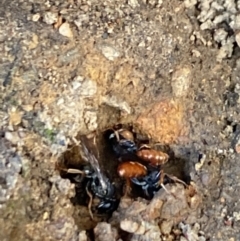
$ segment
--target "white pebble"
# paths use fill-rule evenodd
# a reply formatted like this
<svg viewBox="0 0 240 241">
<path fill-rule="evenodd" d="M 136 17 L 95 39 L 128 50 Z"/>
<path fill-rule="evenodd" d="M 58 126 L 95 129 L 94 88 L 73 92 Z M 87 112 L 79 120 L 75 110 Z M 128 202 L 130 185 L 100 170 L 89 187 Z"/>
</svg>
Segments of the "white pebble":
<svg viewBox="0 0 240 241">
<path fill-rule="evenodd" d="M 69 38 L 73 38 L 73 34 L 71 29 L 69 23 L 63 23 L 59 28 L 59 33 L 64 36 Z"/>
</svg>

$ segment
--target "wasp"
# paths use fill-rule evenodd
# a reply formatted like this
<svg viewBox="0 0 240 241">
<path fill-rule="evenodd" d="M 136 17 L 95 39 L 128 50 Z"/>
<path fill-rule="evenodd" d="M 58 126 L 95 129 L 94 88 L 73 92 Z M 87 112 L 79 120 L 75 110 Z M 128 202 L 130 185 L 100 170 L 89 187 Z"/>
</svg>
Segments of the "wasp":
<svg viewBox="0 0 240 241">
<path fill-rule="evenodd" d="M 136 177 L 131 179 L 131 182 L 137 186 L 142 190 L 143 194 L 144 197 L 148 199 L 152 199 L 154 195 L 161 187 L 169 182 L 168 178 L 165 177 L 167 176 L 163 176 L 163 174 L 161 170 L 155 170 L 148 172 L 148 174 L 146 176 L 142 177 Z"/>
<path fill-rule="evenodd" d="M 134 162 L 131 161 L 127 162 L 123 162 L 118 165 L 118 167 L 117 171 L 119 176 L 123 178 L 132 178 L 144 176 L 147 174 L 147 168 L 143 165 L 137 162 Z"/>
<path fill-rule="evenodd" d="M 131 154 L 135 154 L 137 150 L 137 147 L 134 141 L 134 137 L 133 133 L 125 129 L 121 129 L 117 130 L 113 130 L 113 131 L 109 136 L 109 140 L 110 140 L 113 151 L 118 158 L 120 158 L 126 155 Z"/>
<path fill-rule="evenodd" d="M 142 167 L 142 174 L 144 171 L 146 175 L 140 174 L 140 169 L 137 176 L 137 172 L 136 170 L 133 176 L 133 173 L 129 173 L 129 175 L 127 175 L 127 171 L 122 168 L 120 170 L 121 172 L 125 174 L 126 175 L 122 175 L 127 181 L 126 186 L 126 190 L 125 195 L 129 194 L 129 193 L 131 189 L 131 183 L 132 183 L 138 187 L 141 191 L 142 196 L 147 199 L 149 199 L 149 200 L 153 198 L 154 194 L 162 188 L 169 194 L 174 196 L 176 198 L 174 194 L 169 192 L 165 186 L 167 184 L 173 182 L 177 182 L 183 184 L 187 188 L 187 184 L 183 181 L 174 176 L 168 174 L 163 172 L 163 170 L 159 169 L 152 170 L 148 170 Z M 128 168 L 130 166 L 125 165 L 125 168 Z M 136 164 L 140 165 L 139 164 L 139 163 L 135 163 L 135 166 L 137 166 Z"/>
<path fill-rule="evenodd" d="M 169 157 L 166 153 L 152 149 L 147 145 L 146 144 L 142 145 L 141 145 L 139 149 L 134 141 L 134 135 L 131 131 L 121 128 L 117 130 L 114 130 L 112 134 L 109 136 L 112 146 L 114 152 L 119 159 L 122 159 L 123 157 L 128 155 L 128 159 L 130 157 L 136 160 L 133 155 L 137 156 L 139 158 L 144 162 L 152 166 L 160 166 L 164 164 L 168 161 Z M 129 155 L 132 154 L 132 156 Z"/>
<path fill-rule="evenodd" d="M 83 181 L 84 178 L 86 182 L 87 183 L 85 189 L 89 199 L 88 207 L 91 218 L 93 219 L 92 209 L 92 205 L 93 199 L 96 196 L 99 200 L 99 202 L 97 206 L 97 209 L 99 213 L 108 213 L 113 211 L 117 208 L 119 201 L 116 199 L 115 194 L 115 187 L 107 178 L 104 187 L 102 186 L 97 174 L 94 171 L 86 170 L 71 169 L 73 168 L 69 169 L 65 169 L 66 172 L 72 174 L 78 174 L 82 176 L 77 180 L 81 181 Z"/>
<path fill-rule="evenodd" d="M 90 210 L 91 210 L 92 200 L 93 197 L 91 196 L 93 195 L 99 198 L 100 201 L 98 205 L 97 204 L 97 209 L 99 213 L 108 213 L 114 211 L 117 207 L 118 205 L 118 201 L 115 196 L 115 188 L 109 180 L 107 178 L 106 189 L 103 189 L 101 185 L 100 184 L 99 178 L 97 177 L 96 173 L 93 173 L 90 177 L 88 182 L 86 188 L 87 193 L 90 198 L 90 201 L 88 205 L 89 209 Z"/>
<path fill-rule="evenodd" d="M 78 175 L 81 177 L 74 179 L 78 182 L 86 181 L 86 185 L 85 189 L 89 199 L 88 207 L 90 216 L 93 220 L 92 207 L 93 198 L 96 197 L 100 200 L 97 206 L 98 213 L 111 212 L 117 208 L 119 201 L 116 197 L 115 192 L 115 187 L 100 169 L 99 162 L 97 158 L 98 156 L 98 151 L 92 149 L 95 145 L 96 140 L 94 135 L 90 136 L 81 136 L 80 138 L 81 142 L 79 146 L 80 150 L 79 151 L 83 158 L 89 165 L 81 169 L 69 168 L 61 168 L 59 169 L 66 172 L 66 173 Z"/>
<path fill-rule="evenodd" d="M 167 184 L 173 182 L 177 182 L 183 184 L 186 188 L 187 186 L 187 184 L 183 181 L 174 176 L 170 175 L 166 173 L 162 170 L 161 169 L 157 169 L 155 170 L 149 171 L 147 175 L 143 177 L 139 177 L 133 178 L 132 177 L 131 182 L 137 186 L 142 190 L 143 194 L 144 197 L 150 200 L 151 199 L 152 199 L 155 193 L 162 188 L 169 194 L 174 196 L 176 199 L 176 196 L 168 191 L 165 186 Z"/>
<path fill-rule="evenodd" d="M 160 189 L 161 175 L 162 171 L 158 169 L 152 170 L 148 170 L 148 168 L 144 165 L 138 162 L 130 161 L 124 161 L 119 164 L 117 170 L 118 175 L 126 180 L 126 188 L 124 196 L 128 195 L 131 189 L 131 183 L 132 183 L 141 188 L 145 197 L 149 199 L 153 197 L 154 193 Z"/>
<path fill-rule="evenodd" d="M 143 165 L 137 162 L 129 161 L 124 161 L 126 162 L 122 162 L 118 165 L 117 172 L 120 177 L 125 179 L 126 180 L 126 184 L 125 197 L 128 193 L 129 194 L 131 187 L 131 182 L 132 178 L 142 177 L 146 176 L 147 172 L 147 168 Z"/>
<path fill-rule="evenodd" d="M 118 170 L 117 168 L 118 175 L 126 180 L 126 187 L 125 196 L 130 193 L 131 188 L 131 184 L 133 184 L 140 188 L 142 193 L 144 197 L 148 199 L 152 199 L 155 193 L 161 188 L 163 188 L 168 192 L 166 188 L 165 188 L 165 184 L 169 183 L 172 179 L 166 174 L 165 174 L 161 168 L 161 166 L 167 162 L 169 158 L 168 154 L 152 149 L 146 145 L 142 145 L 136 152 L 136 156 L 140 159 L 135 159 L 135 161 L 127 161 L 121 162 L 118 166 Z"/>
<path fill-rule="evenodd" d="M 137 156 L 143 160 L 143 161 L 148 163 L 153 166 L 160 166 L 168 162 L 169 156 L 169 155 L 163 152 L 152 149 L 150 149 L 150 147 L 146 145 L 142 145 L 138 150 L 136 153 Z"/>
<path fill-rule="evenodd" d="M 126 162 L 121 162 L 118 166 L 117 172 L 120 177 L 125 179 L 126 181 L 126 188 L 124 196 L 128 195 L 131 189 L 131 183 L 135 184 L 136 186 L 140 187 L 143 192 L 143 196 L 147 198 L 147 199 L 151 199 L 155 193 L 156 192 L 162 187 L 167 191 L 164 185 L 169 182 L 169 178 L 167 178 L 167 177 L 160 168 L 155 168 L 155 170 L 149 170 L 146 166 L 141 164 L 141 163 L 130 161 L 124 161 Z"/>
</svg>

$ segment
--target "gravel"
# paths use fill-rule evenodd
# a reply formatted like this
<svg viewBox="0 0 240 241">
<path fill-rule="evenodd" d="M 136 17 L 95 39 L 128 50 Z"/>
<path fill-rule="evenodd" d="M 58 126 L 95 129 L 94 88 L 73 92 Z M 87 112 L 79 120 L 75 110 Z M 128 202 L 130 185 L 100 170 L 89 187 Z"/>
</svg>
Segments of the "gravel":
<svg viewBox="0 0 240 241">
<path fill-rule="evenodd" d="M 6 201 L 10 199 L 12 192 L 17 185 L 17 183 L 22 166 L 22 162 L 20 157 L 14 148 L 12 148 L 10 143 L 5 139 L 1 137 L 0 142 L 0 185 L 0 208 L 2 208 L 4 203 L 6 203 Z"/>
<path fill-rule="evenodd" d="M 200 30 L 211 30 L 213 35 L 213 39 L 221 46 L 218 54 L 217 59 L 220 63 L 224 58 L 229 58 L 232 56 L 234 48 L 234 43 L 236 42 L 240 48 L 239 41 L 240 20 L 239 9 L 240 5 L 240 1 L 226 0 L 220 0 L 216 1 L 212 0 L 211 1 L 205 0 L 200 0 L 196 1 L 185 1 L 186 8 L 191 8 L 196 7 L 200 10 L 199 14 L 197 18 L 200 22 Z"/>
<path fill-rule="evenodd" d="M 57 22 L 58 18 L 58 13 L 56 12 L 46 11 L 48 12 L 45 12 L 43 16 L 43 20 L 46 24 L 51 25 Z M 37 21 L 38 19 L 38 14 L 36 17 L 36 13 L 33 17 L 34 20 L 32 21 Z"/>
<path fill-rule="evenodd" d="M 106 234 L 111 235 L 113 240 L 147 240 L 147 236 L 156 234 L 164 240 L 189 240 L 188 235 L 192 239 L 217 241 L 222 240 L 238 240 L 239 232 L 239 142 L 238 126 L 240 117 L 239 102 L 239 72 L 240 66 L 238 58 L 239 38 L 239 1 L 221 0 L 180 0 L 166 1 L 155 0 L 103 1 L 49 1 L 37 0 L 33 2 L 12 0 L 9 4 L 5 1 L 0 1 L 0 50 L 1 54 L 0 69 L 0 100 L 1 138 L 0 160 L 1 240 L 34 240 L 37 236 L 41 240 L 86 240 L 89 233 L 84 230 L 94 230 L 99 240 L 106 240 Z M 171 153 L 171 161 L 169 169 L 177 170 L 186 178 L 191 177 L 199 195 L 192 196 L 189 190 L 186 198 L 184 189 L 170 188 L 171 192 L 178 191 L 179 202 L 164 193 L 164 201 L 157 195 L 150 203 L 141 199 L 120 203 L 120 207 L 108 223 L 90 220 L 87 206 L 75 205 L 74 188 L 68 180 L 60 178 L 59 174 L 55 169 L 55 163 L 70 146 L 77 135 L 105 129 L 122 122 L 130 123 L 144 136 L 149 133 L 150 143 L 160 142 Z M 111 166 L 111 159 L 106 156 L 107 168 Z M 130 234 L 118 229 L 121 223 L 123 229 L 133 232 Z M 149 227 L 150 233 L 142 231 L 145 227 Z M 136 226 L 140 228 L 133 231 L 129 229 Z M 106 171 L 115 173 L 115 169 Z M 185 222 L 179 226 L 179 221 Z M 199 157 L 201 152 L 203 160 Z"/>
</svg>

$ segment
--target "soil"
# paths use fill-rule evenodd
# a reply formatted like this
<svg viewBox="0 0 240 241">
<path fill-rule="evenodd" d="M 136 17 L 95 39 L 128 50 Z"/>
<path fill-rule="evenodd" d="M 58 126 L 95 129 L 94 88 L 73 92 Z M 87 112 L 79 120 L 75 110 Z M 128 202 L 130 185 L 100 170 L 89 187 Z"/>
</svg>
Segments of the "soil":
<svg viewBox="0 0 240 241">
<path fill-rule="evenodd" d="M 201 30 L 198 18 L 199 10 L 196 2 L 189 7 L 187 3 L 195 1 L 142 1 L 138 0 L 120 1 L 86 1 L 82 0 L 34 1 L 21 1 L 13 0 L 0 2 L 0 49 L 1 53 L 0 68 L 0 116 L 1 120 L 0 139 L 0 240 L 106 240 L 106 232 L 112 240 L 227 240 L 232 241 L 240 239 L 240 212 L 238 162 L 240 150 L 239 103 L 240 86 L 239 79 L 239 46 L 234 42 L 232 55 L 219 60 L 220 45 L 213 38 L 215 29 Z M 78 152 L 78 136 L 95 132 L 98 138 L 97 148 L 100 152 L 99 162 L 102 171 L 121 187 L 123 183 L 116 174 L 116 161 L 111 152 L 108 142 L 104 136 L 105 131 L 119 123 L 132 128 L 138 139 L 148 140 L 153 148 L 165 151 L 171 156 L 164 168 L 166 172 L 186 181 L 190 181 L 197 193 L 195 197 L 180 184 L 166 184 L 168 189 L 180 199 L 179 203 L 168 193 L 161 189 L 151 201 L 136 197 L 132 199 L 122 197 L 118 208 L 111 218 L 97 217 L 91 220 L 86 203 L 76 203 L 76 186 L 70 179 L 60 175 L 55 165 L 65 160 L 78 168 L 83 160 Z M 153 215 L 155 208 L 162 214 Z M 193 196 L 197 201 L 197 206 L 193 205 Z M 136 224 L 137 229 L 128 229 Z M 66 154 L 73 147 L 74 151 Z"/>
</svg>

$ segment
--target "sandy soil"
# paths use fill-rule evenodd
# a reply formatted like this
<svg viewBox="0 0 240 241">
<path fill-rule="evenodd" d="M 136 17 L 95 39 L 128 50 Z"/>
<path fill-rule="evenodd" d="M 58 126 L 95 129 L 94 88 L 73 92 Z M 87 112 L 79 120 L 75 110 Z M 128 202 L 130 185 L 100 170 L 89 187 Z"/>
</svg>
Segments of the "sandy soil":
<svg viewBox="0 0 240 241">
<path fill-rule="evenodd" d="M 155 0 L 103 1 L 66 0 L 52 1 L 25 1 L 13 0 L 0 2 L 0 115 L 1 119 L 0 140 L 0 240 L 106 240 L 106 234 L 109 240 L 189 240 L 233 241 L 240 239 L 239 161 L 240 145 L 239 108 L 240 99 L 238 29 L 238 1 L 211 1 L 211 6 L 204 1 L 159 1 Z M 177 200 L 161 189 L 152 200 L 122 198 L 118 209 L 111 218 L 97 217 L 92 221 L 85 203 L 76 202 L 76 186 L 66 178 L 62 178 L 54 166 L 64 160 L 77 166 L 82 161 L 78 151 L 65 152 L 71 147 L 76 145 L 77 136 L 97 131 L 101 171 L 108 174 L 116 172 L 116 163 L 103 136 L 104 131 L 119 123 L 132 126 L 139 138 L 145 135 L 152 145 L 158 143 L 170 156 L 170 160 L 166 167 L 166 171 L 182 178 L 190 178 L 198 194 L 193 195 L 180 184 L 167 184 L 168 189 L 178 196 Z M 113 175 L 114 182 L 120 179 Z"/>
</svg>

